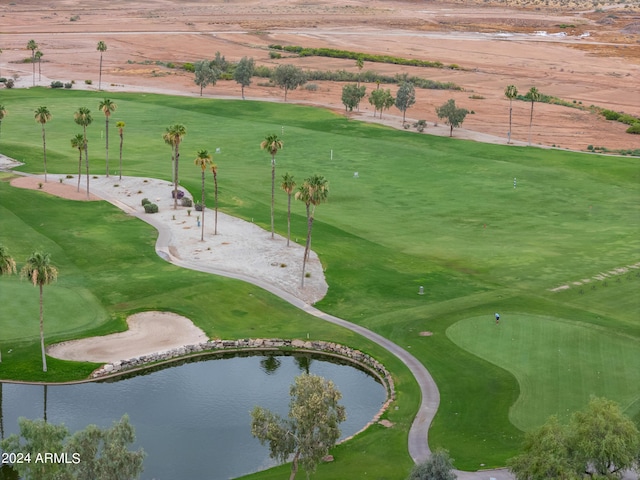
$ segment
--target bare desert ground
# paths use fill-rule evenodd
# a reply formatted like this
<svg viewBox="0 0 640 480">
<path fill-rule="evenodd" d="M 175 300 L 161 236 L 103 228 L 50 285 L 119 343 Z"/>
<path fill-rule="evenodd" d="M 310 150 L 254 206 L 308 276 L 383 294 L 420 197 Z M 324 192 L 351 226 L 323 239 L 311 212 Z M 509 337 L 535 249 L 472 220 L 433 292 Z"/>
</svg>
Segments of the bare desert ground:
<svg viewBox="0 0 640 480">
<path fill-rule="evenodd" d="M 192 95 L 199 94 L 191 73 L 164 65 L 211 59 L 218 50 L 229 62 L 252 56 L 258 65 L 295 64 L 307 69 L 342 69 L 357 72 L 355 61 L 314 57 L 270 59 L 268 44 L 326 47 L 436 61 L 461 66 L 459 70 L 412 67 L 366 62 L 363 69 L 390 74 L 404 73 L 459 84 L 463 91 L 417 89 L 417 104 L 407 112 L 407 118 L 436 122 L 435 107 L 454 97 L 457 104 L 473 111 L 455 136 L 484 139 L 489 135 L 506 142 L 509 103 L 503 93 L 506 86 L 514 83 L 522 94 L 535 85 L 540 91 L 584 106 L 595 105 L 640 116 L 640 2 L 629 0 L 625 3 L 547 0 L 464 1 L 368 0 L 230 0 L 188 1 L 168 0 L 95 2 L 90 0 L 49 2 L 26 0 L 0 4 L 0 76 L 20 76 L 20 85 L 31 84 L 31 65 L 23 61 L 31 55 L 26 43 L 34 38 L 43 54 L 42 73 L 46 80 L 76 81 L 78 85 L 90 78 L 97 89 L 99 63 L 98 40 L 109 46 L 104 55 L 102 84 L 106 91 L 146 89 Z M 605 120 L 586 110 L 536 103 L 533 124 L 533 144 L 585 150 L 588 144 L 613 149 L 640 149 L 640 135 L 625 134 L 626 125 Z M 317 104 L 343 112 L 340 82 L 317 82 L 317 91 L 300 89 L 289 93 L 289 102 Z M 527 142 L 530 104 L 518 100 L 514 102 L 512 139 Z M 275 87 L 259 86 L 256 78 L 246 93 L 249 98 L 280 100 L 283 94 Z M 238 97 L 241 93 L 235 81 L 222 81 L 204 91 L 207 96 Z M 399 111 L 392 107 L 385 121 L 399 127 Z M 371 120 L 374 111 L 365 100 L 359 116 Z M 395 92 L 397 85 L 381 85 Z"/>
</svg>

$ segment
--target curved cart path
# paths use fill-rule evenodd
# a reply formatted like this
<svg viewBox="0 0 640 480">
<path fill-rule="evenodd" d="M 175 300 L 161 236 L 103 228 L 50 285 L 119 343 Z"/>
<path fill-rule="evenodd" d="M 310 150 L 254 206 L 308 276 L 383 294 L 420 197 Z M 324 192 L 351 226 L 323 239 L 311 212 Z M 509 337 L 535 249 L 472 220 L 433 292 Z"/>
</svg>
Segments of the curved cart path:
<svg viewBox="0 0 640 480">
<path fill-rule="evenodd" d="M 421 393 L 421 405 L 409 431 L 408 450 L 414 462 L 419 463 L 427 459 L 431 452 L 428 445 L 428 435 L 429 427 L 438 409 L 440 400 L 439 392 L 434 380 L 423 364 L 401 347 L 384 337 L 363 327 L 326 313 L 306 303 L 302 300 L 266 281 L 260 280 L 244 274 L 222 270 L 203 264 L 177 258 L 171 254 L 169 247 L 172 235 L 171 227 L 153 216 L 140 213 L 116 198 L 100 191 L 101 197 L 131 215 L 153 226 L 158 232 L 155 250 L 157 254 L 166 261 L 181 267 L 236 279 L 250 283 L 270 292 L 294 306 L 318 318 L 351 330 L 375 342 L 399 358 L 410 370 L 418 383 Z M 488 480 L 492 478 L 496 480 L 511 480 L 515 478 L 505 469 L 476 472 L 455 471 L 460 480 Z"/>
</svg>

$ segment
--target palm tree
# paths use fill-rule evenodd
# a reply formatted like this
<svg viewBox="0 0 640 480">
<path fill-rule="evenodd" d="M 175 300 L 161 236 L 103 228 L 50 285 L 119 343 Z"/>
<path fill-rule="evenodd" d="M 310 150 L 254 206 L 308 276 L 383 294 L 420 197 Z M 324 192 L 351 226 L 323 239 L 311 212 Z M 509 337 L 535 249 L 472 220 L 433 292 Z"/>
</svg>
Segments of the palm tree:
<svg viewBox="0 0 640 480">
<path fill-rule="evenodd" d="M 178 177 L 179 169 L 179 146 L 183 138 L 186 134 L 186 129 L 184 125 L 180 124 L 175 124 L 167 128 L 163 137 L 166 143 L 170 144 L 173 148 L 174 174 L 174 209 L 177 209 L 178 186 L 179 176 Z"/>
<path fill-rule="evenodd" d="M 51 113 L 46 106 L 40 106 L 35 110 L 34 114 L 35 121 L 41 124 L 42 131 L 43 149 L 44 170 L 45 182 L 47 182 L 47 173 L 46 150 L 45 125 L 52 117 Z"/>
<path fill-rule="evenodd" d="M 99 90 L 101 90 L 101 81 L 102 67 L 103 53 L 107 50 L 107 46 L 103 41 L 99 41 L 97 45 L 97 49 L 100 53 L 100 57 L 99 78 Z"/>
<path fill-rule="evenodd" d="M 212 162 L 211 166 L 211 170 L 213 175 L 214 183 L 214 235 L 217 235 L 217 230 L 218 208 L 218 191 L 217 172 L 217 168 L 218 168 L 216 164 Z"/>
<path fill-rule="evenodd" d="M 2 104 L 0 104 L 0 134 L 1 132 L 1 125 L 2 121 L 5 117 L 7 113 L 6 107 Z"/>
<path fill-rule="evenodd" d="M 50 262 L 50 254 L 37 251 L 30 256 L 21 271 L 21 276 L 28 279 L 35 286 L 39 286 L 40 326 L 41 347 L 43 366 L 43 372 L 47 371 L 46 359 L 44 341 L 43 316 L 43 286 L 50 284 L 57 279 L 58 271 Z"/>
<path fill-rule="evenodd" d="M 525 96 L 531 103 L 530 121 L 529 132 L 529 140 L 528 144 L 531 145 L 532 126 L 533 114 L 534 103 L 541 100 L 542 95 L 537 89 L 536 87 L 531 87 Z"/>
<path fill-rule="evenodd" d="M 33 86 L 35 86 L 35 51 L 37 50 L 38 46 L 34 39 L 30 40 L 29 41 L 27 45 L 27 49 L 31 50 L 31 60 L 33 72 Z"/>
<path fill-rule="evenodd" d="M 43 55 L 43 53 L 39 50 L 37 51 L 36 51 L 34 55 L 34 59 L 37 60 L 38 64 L 39 76 L 39 82 L 41 79 L 41 59 Z"/>
<path fill-rule="evenodd" d="M 120 181 L 122 178 L 122 157 L 123 137 L 123 133 L 125 125 L 125 121 L 117 121 L 116 126 L 119 130 L 120 142 L 119 157 L 120 159 L 119 176 Z"/>
<path fill-rule="evenodd" d="M 99 109 L 104 113 L 106 125 L 105 129 L 106 149 L 106 176 L 109 177 L 108 151 L 108 144 L 109 120 L 111 113 L 117 109 L 117 104 L 109 99 L 105 98 L 99 104 Z"/>
<path fill-rule="evenodd" d="M 291 204 L 291 198 L 296 186 L 295 182 L 294 177 L 287 172 L 282 178 L 282 181 L 280 186 L 282 190 L 286 192 L 288 196 L 288 212 L 287 219 L 288 223 L 287 238 L 287 246 L 291 245 L 290 244 L 290 226 Z"/>
<path fill-rule="evenodd" d="M 505 89 L 505 95 L 509 100 L 509 124 L 508 139 L 508 143 L 511 143 L 512 121 L 512 99 L 517 98 L 518 92 L 516 85 L 508 85 Z"/>
<path fill-rule="evenodd" d="M 74 122 L 83 127 L 83 137 L 84 141 L 85 161 L 86 171 L 87 179 L 86 177 L 87 189 L 87 200 L 90 196 L 89 189 L 89 172 L 88 149 L 88 144 L 86 132 L 86 128 L 92 123 L 92 118 L 90 110 L 86 107 L 81 107 L 74 113 Z"/>
<path fill-rule="evenodd" d="M 81 132 L 71 139 L 71 144 L 72 148 L 78 149 L 79 153 L 78 175 L 78 179 L 77 190 L 79 192 L 81 176 L 82 158 L 82 152 L 85 146 L 84 136 Z"/>
<path fill-rule="evenodd" d="M 204 231 L 205 209 L 205 172 L 207 168 L 212 162 L 212 157 L 210 153 L 205 149 L 198 152 L 196 157 L 194 163 L 201 168 L 201 202 L 202 208 L 201 241 L 205 240 L 204 239 Z"/>
<path fill-rule="evenodd" d="M 283 141 L 279 139 L 276 134 L 266 136 L 260 145 L 261 149 L 266 150 L 270 153 L 272 158 L 271 161 L 272 172 L 271 177 L 272 181 L 271 198 L 271 228 L 272 238 L 274 238 L 274 209 L 275 187 L 275 157 L 278 151 L 283 148 Z"/>
<path fill-rule="evenodd" d="M 301 287 L 304 287 L 304 283 L 306 264 L 310 252 L 312 229 L 316 206 L 326 201 L 329 193 L 328 186 L 328 181 L 322 176 L 316 174 L 304 180 L 303 184 L 296 193 L 295 197 L 305 203 L 307 216 L 307 236 L 303 261 Z"/>
</svg>

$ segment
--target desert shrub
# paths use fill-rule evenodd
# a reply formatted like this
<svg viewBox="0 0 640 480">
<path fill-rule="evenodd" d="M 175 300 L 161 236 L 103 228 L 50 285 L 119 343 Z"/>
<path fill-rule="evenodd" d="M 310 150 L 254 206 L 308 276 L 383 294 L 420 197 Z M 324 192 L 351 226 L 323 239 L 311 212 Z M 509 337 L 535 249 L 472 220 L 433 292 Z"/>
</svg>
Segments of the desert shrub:
<svg viewBox="0 0 640 480">
<path fill-rule="evenodd" d="M 202 211 L 203 209 L 203 204 L 200 202 L 196 202 L 194 205 L 195 210 L 198 211 Z"/>
<path fill-rule="evenodd" d="M 181 190 L 178 189 L 177 192 L 177 199 L 179 200 L 184 198 L 185 192 Z M 176 190 L 172 189 L 171 193 L 171 197 L 174 198 L 176 198 Z"/>
<path fill-rule="evenodd" d="M 85 84 L 90 85 L 92 85 L 92 81 L 91 79 L 87 79 L 83 82 L 85 82 Z"/>
<path fill-rule="evenodd" d="M 264 78 L 270 78 L 272 74 L 272 69 L 266 66 L 265 66 L 259 65 L 261 66 L 256 66 L 254 72 L 254 76 Z"/>
<path fill-rule="evenodd" d="M 309 83 L 304 86 L 305 89 L 309 91 L 317 91 L 318 89 L 318 85 L 314 83 Z"/>
<path fill-rule="evenodd" d="M 145 214 L 146 213 L 157 213 L 159 210 L 157 204 L 152 203 L 148 203 L 144 205 Z"/>
<path fill-rule="evenodd" d="M 272 51 L 269 52 L 269 57 L 272 59 L 278 59 L 282 58 L 282 55 L 280 53 Z"/>
<path fill-rule="evenodd" d="M 79 15 L 75 15 L 70 17 L 70 21 L 73 22 L 77 21 L 81 18 L 80 17 Z"/>
<path fill-rule="evenodd" d="M 218 79 L 221 80 L 233 80 L 233 74 L 228 72 L 227 72 L 220 74 L 220 75 Z"/>
<path fill-rule="evenodd" d="M 268 46 L 270 47 L 268 48 L 276 50 L 281 50 L 283 49 L 282 45 L 276 44 L 272 44 Z"/>
<path fill-rule="evenodd" d="M 144 206 L 151 203 L 151 201 L 147 198 L 143 198 L 141 201 L 141 205 Z"/>
<path fill-rule="evenodd" d="M 425 127 L 426 127 L 426 120 L 418 120 L 418 122 L 414 123 L 413 126 L 414 127 L 416 128 L 418 132 L 423 132 Z"/>
<path fill-rule="evenodd" d="M 51 88 L 55 89 L 56 88 L 61 88 L 64 86 L 63 82 L 59 81 L 52 81 L 51 84 Z"/>
<path fill-rule="evenodd" d="M 183 64 L 183 69 L 186 71 L 191 72 L 195 72 L 195 68 L 194 64 L 190 62 L 187 62 Z"/>
<path fill-rule="evenodd" d="M 71 82 L 67 82 L 65 83 L 64 84 L 64 88 L 67 89 L 71 89 L 73 85 Z"/>
<path fill-rule="evenodd" d="M 192 207 L 193 203 L 191 199 L 187 197 L 185 197 L 181 199 L 181 205 L 187 207 Z"/>
<path fill-rule="evenodd" d="M 589 151 L 593 151 L 594 150 L 594 146 L 590 144 L 590 145 L 587 146 L 587 150 Z"/>
<path fill-rule="evenodd" d="M 628 125 L 632 126 L 635 124 L 640 122 L 640 119 L 628 114 L 622 114 L 618 117 L 617 121 Z"/>
<path fill-rule="evenodd" d="M 636 123 L 636 124 L 630 126 L 626 131 L 626 133 L 635 134 L 640 134 L 640 123 Z"/>
<path fill-rule="evenodd" d="M 620 117 L 620 113 L 610 110 L 605 109 L 600 113 L 608 120 L 616 120 Z"/>
</svg>

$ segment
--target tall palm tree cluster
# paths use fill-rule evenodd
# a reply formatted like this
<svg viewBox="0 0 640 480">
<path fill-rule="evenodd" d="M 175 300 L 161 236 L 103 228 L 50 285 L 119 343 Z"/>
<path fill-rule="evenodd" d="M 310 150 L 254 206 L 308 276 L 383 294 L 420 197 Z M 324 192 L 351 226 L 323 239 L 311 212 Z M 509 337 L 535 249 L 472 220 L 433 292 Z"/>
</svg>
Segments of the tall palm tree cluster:
<svg viewBox="0 0 640 480">
<path fill-rule="evenodd" d="M 541 92 L 534 86 L 529 89 L 529 90 L 524 97 L 524 99 L 531 102 L 528 145 L 531 145 L 531 141 L 533 117 L 534 103 L 541 101 L 543 97 Z M 512 121 L 512 100 L 518 98 L 518 88 L 514 85 L 508 85 L 505 89 L 504 94 L 509 100 L 509 120 L 508 143 L 511 143 Z"/>
<path fill-rule="evenodd" d="M 20 276 L 29 280 L 35 286 L 39 287 L 39 314 L 40 336 L 42 358 L 43 368 L 43 372 L 47 372 L 47 368 L 44 338 L 44 330 L 43 287 L 57 280 L 58 272 L 57 268 L 51 264 L 49 253 L 37 251 L 30 254 L 20 272 Z M 0 275 L 10 275 L 16 273 L 16 262 L 9 254 L 7 249 L 2 245 L 0 245 Z"/>
</svg>

